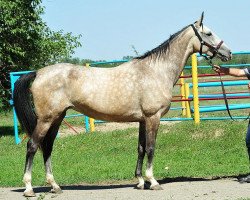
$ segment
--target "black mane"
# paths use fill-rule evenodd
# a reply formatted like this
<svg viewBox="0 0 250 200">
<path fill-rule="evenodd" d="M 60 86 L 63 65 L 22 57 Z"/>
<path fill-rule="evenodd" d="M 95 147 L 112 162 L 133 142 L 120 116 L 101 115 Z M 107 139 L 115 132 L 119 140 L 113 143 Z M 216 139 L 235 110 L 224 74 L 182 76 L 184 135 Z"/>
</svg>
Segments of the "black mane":
<svg viewBox="0 0 250 200">
<path fill-rule="evenodd" d="M 158 57 L 165 53 L 169 48 L 170 42 L 173 40 L 182 32 L 188 27 L 191 25 L 189 25 L 185 27 L 179 31 L 172 35 L 170 35 L 169 39 L 164 42 L 157 47 L 153 49 L 150 51 L 148 51 L 144 54 L 140 56 L 134 58 L 137 59 L 143 59 L 149 57 L 153 55 L 156 57 Z"/>
</svg>

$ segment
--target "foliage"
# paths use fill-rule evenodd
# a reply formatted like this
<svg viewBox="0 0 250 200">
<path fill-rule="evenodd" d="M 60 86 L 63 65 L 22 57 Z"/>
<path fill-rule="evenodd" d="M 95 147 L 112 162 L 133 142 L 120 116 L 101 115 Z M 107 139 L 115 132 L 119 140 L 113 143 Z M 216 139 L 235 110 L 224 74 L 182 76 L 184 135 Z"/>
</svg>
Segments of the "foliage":
<svg viewBox="0 0 250 200">
<path fill-rule="evenodd" d="M 250 64 L 250 55 L 238 54 L 240 55 L 234 55 L 232 59 L 233 60 L 231 60 L 227 62 L 222 62 L 220 59 L 216 58 L 213 59 L 213 63 L 219 65 L 239 64 Z M 212 68 L 208 67 L 210 68 L 198 68 L 198 73 L 200 74 L 211 73 L 215 73 L 211 70 Z M 198 58 L 198 65 L 201 66 L 208 66 L 209 64 L 207 60 L 203 58 Z M 184 70 L 184 74 L 186 75 L 191 74 L 191 70 L 189 68 L 188 70 Z M 187 62 L 186 65 L 187 66 L 191 66 L 191 57 L 190 57 Z"/>
<path fill-rule="evenodd" d="M 214 58 L 213 61 L 215 63 L 219 65 L 228 64 L 245 64 L 250 63 L 250 55 L 248 54 L 239 54 L 237 55 L 233 55 L 233 56 L 231 60 L 226 62 L 226 63 L 222 61 L 218 58 Z M 207 61 L 205 59 L 201 59 L 199 62 L 200 65 L 207 65 Z"/>
<path fill-rule="evenodd" d="M 93 65 L 94 67 L 107 68 L 115 67 L 121 64 L 122 63 L 104 63 L 109 61 L 104 60 L 94 60 L 96 61 L 88 59 L 72 58 L 66 58 L 61 61 L 63 62 L 70 63 L 74 64 L 81 65 L 85 66 L 87 63 L 89 64 L 97 62 L 104 62 L 103 64 Z M 128 56 L 124 56 L 122 60 L 128 60 L 133 58 L 134 57 Z"/>
<path fill-rule="evenodd" d="M 71 58 L 72 57 L 67 57 L 61 60 L 63 61 L 61 62 L 74 64 L 81 65 L 87 65 L 85 64 L 90 63 L 95 62 L 95 61 L 88 59 L 81 59 L 77 57 Z"/>
<path fill-rule="evenodd" d="M 123 56 L 123 60 L 130 60 L 134 58 L 133 56 Z"/>
<path fill-rule="evenodd" d="M 81 36 L 73 36 L 72 33 L 68 33 L 64 34 L 62 30 L 57 32 L 50 30 L 46 23 L 42 21 L 41 16 L 44 12 L 44 8 L 40 5 L 42 0 L 16 0 L 12 1 L 6 0 L 0 0 L 0 72 L 1 76 L 0 81 L 0 99 L 3 105 L 2 108 L 8 106 L 8 101 L 10 98 L 10 91 L 9 72 L 14 71 L 37 69 L 46 65 L 61 61 L 63 58 L 68 57 L 73 53 L 75 48 L 81 45 L 78 40 Z"/>
</svg>

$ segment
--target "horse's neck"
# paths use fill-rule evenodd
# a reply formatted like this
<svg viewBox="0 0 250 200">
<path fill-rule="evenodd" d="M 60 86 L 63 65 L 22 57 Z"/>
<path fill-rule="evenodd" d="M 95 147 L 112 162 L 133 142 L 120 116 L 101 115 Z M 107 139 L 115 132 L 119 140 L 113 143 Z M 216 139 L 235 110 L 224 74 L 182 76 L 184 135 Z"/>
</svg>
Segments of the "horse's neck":
<svg viewBox="0 0 250 200">
<path fill-rule="evenodd" d="M 163 79 L 166 81 L 166 80 L 170 81 L 168 84 L 174 85 L 177 81 L 189 57 L 193 52 L 193 47 L 191 39 L 193 35 L 192 34 L 191 30 L 188 28 L 182 32 L 178 37 L 171 42 L 169 48 L 166 53 L 167 54 L 163 57 L 161 61 L 157 62 L 157 67 L 155 68 Z"/>
</svg>

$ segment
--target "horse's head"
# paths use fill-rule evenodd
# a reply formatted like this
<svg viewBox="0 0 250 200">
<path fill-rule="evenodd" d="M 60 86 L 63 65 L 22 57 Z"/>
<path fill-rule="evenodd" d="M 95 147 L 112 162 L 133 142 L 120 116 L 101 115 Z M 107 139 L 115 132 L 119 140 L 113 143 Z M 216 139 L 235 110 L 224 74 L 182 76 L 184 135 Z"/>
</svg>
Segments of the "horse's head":
<svg viewBox="0 0 250 200">
<path fill-rule="evenodd" d="M 196 52 L 200 52 L 200 54 L 206 54 L 211 58 L 215 57 L 215 56 L 219 57 L 222 61 L 227 61 L 231 59 L 232 55 L 231 51 L 225 43 L 210 29 L 204 25 L 203 24 L 204 13 L 203 12 L 200 18 L 200 19 L 193 24 L 191 25 L 194 31 L 195 35 L 194 44 L 194 48 Z"/>
</svg>

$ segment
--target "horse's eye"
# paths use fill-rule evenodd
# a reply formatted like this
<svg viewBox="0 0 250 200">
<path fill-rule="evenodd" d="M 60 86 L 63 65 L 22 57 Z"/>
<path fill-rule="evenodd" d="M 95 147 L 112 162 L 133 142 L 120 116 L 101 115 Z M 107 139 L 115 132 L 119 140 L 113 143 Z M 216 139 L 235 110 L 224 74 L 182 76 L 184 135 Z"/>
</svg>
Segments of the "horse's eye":
<svg viewBox="0 0 250 200">
<path fill-rule="evenodd" d="M 205 34 L 208 36 L 212 36 L 212 33 L 210 32 Z"/>
</svg>

